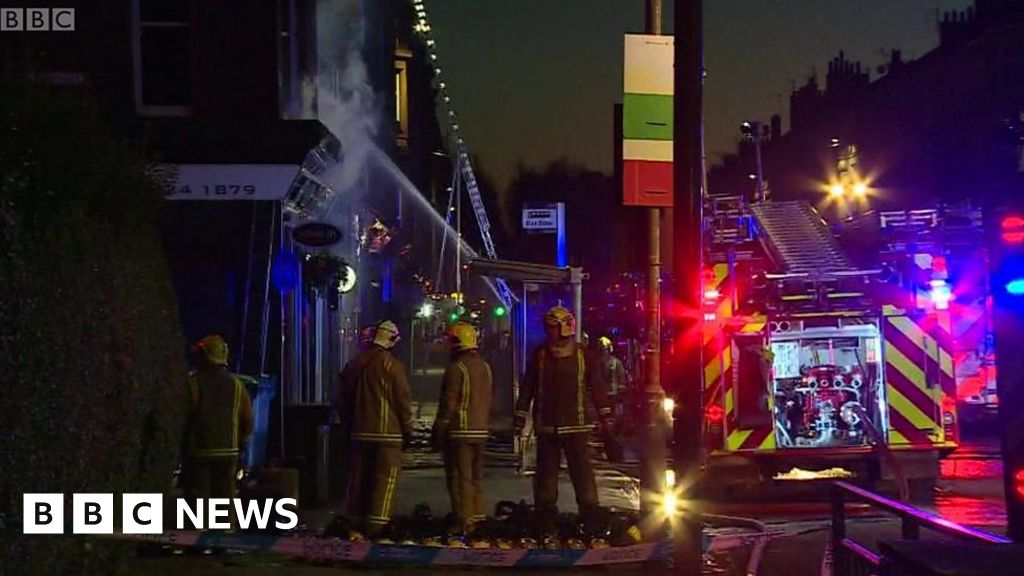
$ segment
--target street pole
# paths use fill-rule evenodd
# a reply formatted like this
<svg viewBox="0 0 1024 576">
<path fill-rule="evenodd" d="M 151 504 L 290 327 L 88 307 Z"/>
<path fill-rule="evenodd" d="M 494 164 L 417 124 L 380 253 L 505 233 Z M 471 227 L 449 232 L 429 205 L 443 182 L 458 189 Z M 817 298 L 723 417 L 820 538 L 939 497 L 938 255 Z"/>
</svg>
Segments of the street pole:
<svg viewBox="0 0 1024 576">
<path fill-rule="evenodd" d="M 674 539 L 675 569 L 680 573 L 700 574 L 702 565 L 702 514 L 699 504 L 698 488 L 701 474 L 701 458 L 703 446 L 703 374 L 699 313 L 701 306 L 703 169 L 702 164 L 703 0 L 677 0 L 675 14 L 675 40 L 674 159 L 674 239 L 675 243 L 673 269 L 676 281 L 675 297 L 684 309 L 692 312 L 678 321 L 673 378 L 677 413 L 674 424 L 673 463 L 684 509 L 680 529 Z"/>
<path fill-rule="evenodd" d="M 661 349 L 660 312 L 661 294 L 660 290 L 661 262 L 661 208 L 649 208 L 648 213 L 648 283 L 647 306 L 648 345 L 645 369 L 646 381 L 644 388 L 644 419 L 641 466 L 641 512 L 646 515 L 656 511 L 657 498 L 663 491 L 667 445 L 667 429 L 663 407 L 664 393 L 660 377 Z M 646 0 L 646 33 L 656 35 L 662 34 L 662 0 Z"/>
<path fill-rule="evenodd" d="M 754 136 L 755 152 L 756 160 L 757 194 L 758 202 L 763 204 L 766 200 L 765 195 L 763 175 L 761 147 L 762 129 L 760 123 L 754 123 L 754 127 L 755 131 Z"/>
</svg>

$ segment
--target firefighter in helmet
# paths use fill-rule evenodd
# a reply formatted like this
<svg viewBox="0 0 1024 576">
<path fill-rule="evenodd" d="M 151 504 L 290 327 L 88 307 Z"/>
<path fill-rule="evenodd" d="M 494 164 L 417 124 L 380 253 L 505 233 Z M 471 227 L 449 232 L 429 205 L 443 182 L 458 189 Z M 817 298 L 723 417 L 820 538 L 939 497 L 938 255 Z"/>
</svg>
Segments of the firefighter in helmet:
<svg viewBox="0 0 1024 576">
<path fill-rule="evenodd" d="M 544 530 L 551 530 L 557 515 L 557 491 L 561 454 L 565 454 L 580 514 L 585 520 L 595 512 L 599 504 L 593 465 L 589 451 L 589 441 L 598 421 L 605 432 L 613 427 L 612 411 L 607 401 L 606 386 L 602 381 L 599 360 L 591 356 L 575 340 L 576 320 L 568 310 L 560 306 L 549 309 L 544 318 L 546 343 L 535 350 L 529 359 L 527 370 L 514 413 L 514 424 L 517 433 L 521 433 L 532 404 L 537 441 L 537 470 L 534 483 L 535 504 Z"/>
<path fill-rule="evenodd" d="M 233 498 L 236 493 L 236 472 L 239 458 L 253 430 L 253 416 L 251 400 L 244 384 L 227 371 L 229 351 L 226 341 L 218 335 L 208 335 L 197 342 L 189 351 L 196 369 L 188 377 L 188 408 L 183 444 L 183 476 L 185 493 L 187 498 Z"/>
<path fill-rule="evenodd" d="M 398 327 L 388 319 L 378 324 L 369 347 L 344 368 L 338 404 L 343 418 L 342 425 L 349 434 L 348 514 L 361 524 L 369 536 L 376 536 L 389 521 L 400 471 L 403 445 L 411 438 L 412 404 L 410 388 L 405 367 L 391 352 L 400 339 Z"/>
<path fill-rule="evenodd" d="M 444 374 L 437 416 L 432 429 L 432 440 L 434 447 L 443 453 L 448 487 L 453 513 L 458 520 L 460 529 L 468 536 L 475 524 L 485 519 L 486 515 L 482 478 L 484 446 L 487 440 L 492 398 L 492 369 L 479 353 L 476 329 L 468 323 L 458 322 L 448 326 L 447 335 L 451 350 L 451 362 Z"/>
</svg>

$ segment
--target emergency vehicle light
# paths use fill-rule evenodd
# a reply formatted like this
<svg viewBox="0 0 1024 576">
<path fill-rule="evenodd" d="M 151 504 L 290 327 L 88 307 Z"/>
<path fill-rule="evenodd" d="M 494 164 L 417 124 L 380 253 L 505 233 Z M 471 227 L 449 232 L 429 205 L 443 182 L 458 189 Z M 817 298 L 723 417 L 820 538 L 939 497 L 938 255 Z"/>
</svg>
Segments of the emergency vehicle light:
<svg viewBox="0 0 1024 576">
<path fill-rule="evenodd" d="M 931 299 L 934 305 L 937 310 L 947 310 L 949 307 L 949 302 L 954 298 L 946 281 L 937 279 L 930 282 L 931 287 L 930 294 Z"/>
<path fill-rule="evenodd" d="M 1024 295 L 1024 278 L 1016 278 L 1006 283 L 1005 288 L 1008 294 L 1016 296 Z"/>
<path fill-rule="evenodd" d="M 1024 218 L 1015 215 L 1011 215 L 1002 219 L 1001 224 L 1001 236 L 1004 242 L 1011 244 L 1019 244 L 1024 242 Z"/>
</svg>

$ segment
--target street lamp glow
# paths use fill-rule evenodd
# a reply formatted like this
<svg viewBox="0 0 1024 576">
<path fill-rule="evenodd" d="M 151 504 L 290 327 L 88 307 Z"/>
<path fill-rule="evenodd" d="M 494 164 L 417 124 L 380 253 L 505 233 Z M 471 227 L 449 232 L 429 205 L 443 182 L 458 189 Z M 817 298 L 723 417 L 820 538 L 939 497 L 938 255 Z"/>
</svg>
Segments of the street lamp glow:
<svg viewBox="0 0 1024 576">
<path fill-rule="evenodd" d="M 863 197 L 867 195 L 868 191 L 868 185 L 863 182 L 859 182 L 854 185 L 853 190 L 853 194 L 858 197 Z"/>
<path fill-rule="evenodd" d="M 670 415 L 674 412 L 675 408 L 675 403 L 673 398 L 667 397 L 663 399 L 662 404 L 663 409 L 666 413 Z"/>
<path fill-rule="evenodd" d="M 845 191 L 845 187 L 839 183 L 835 183 L 830 185 L 829 190 L 829 194 L 834 197 L 842 197 Z"/>
<path fill-rule="evenodd" d="M 424 302 L 421 306 L 419 310 L 419 317 L 424 318 L 431 317 L 434 313 L 434 305 L 430 302 Z"/>
</svg>

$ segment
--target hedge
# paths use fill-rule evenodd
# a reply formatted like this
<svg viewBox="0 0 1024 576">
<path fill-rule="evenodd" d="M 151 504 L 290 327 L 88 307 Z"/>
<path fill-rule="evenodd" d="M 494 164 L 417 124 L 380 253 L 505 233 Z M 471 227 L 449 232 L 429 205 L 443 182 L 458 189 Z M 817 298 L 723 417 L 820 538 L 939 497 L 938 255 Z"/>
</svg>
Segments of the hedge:
<svg viewBox="0 0 1024 576">
<path fill-rule="evenodd" d="M 128 551 L 122 545 L 92 542 L 80 536 L 24 537 L 9 521 L 20 519 L 23 492 L 63 492 L 69 500 L 73 492 L 120 493 L 124 492 L 167 492 L 176 460 L 183 407 L 186 366 L 175 300 L 157 229 L 161 192 L 145 175 L 146 161 L 140 147 L 119 141 L 100 119 L 91 100 L 81 92 L 6 85 L 0 95 L 0 516 L 9 522 L 0 532 L 0 574 L 97 574 L 114 572 Z"/>
</svg>

